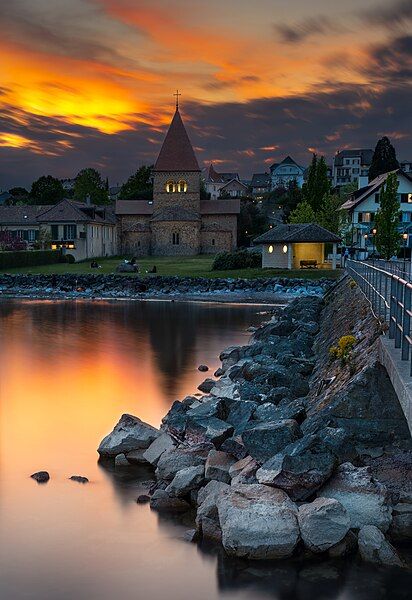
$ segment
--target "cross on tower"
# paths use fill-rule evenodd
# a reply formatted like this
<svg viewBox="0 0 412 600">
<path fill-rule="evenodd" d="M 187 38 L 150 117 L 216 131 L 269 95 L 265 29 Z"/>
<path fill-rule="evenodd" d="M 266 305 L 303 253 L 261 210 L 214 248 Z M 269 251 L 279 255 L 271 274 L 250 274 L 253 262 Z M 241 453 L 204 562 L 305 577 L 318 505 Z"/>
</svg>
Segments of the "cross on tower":
<svg viewBox="0 0 412 600">
<path fill-rule="evenodd" d="M 176 110 L 178 110 L 179 106 L 179 96 L 181 96 L 181 92 L 180 94 L 178 90 L 176 90 L 176 92 L 172 95 L 176 96 Z"/>
</svg>

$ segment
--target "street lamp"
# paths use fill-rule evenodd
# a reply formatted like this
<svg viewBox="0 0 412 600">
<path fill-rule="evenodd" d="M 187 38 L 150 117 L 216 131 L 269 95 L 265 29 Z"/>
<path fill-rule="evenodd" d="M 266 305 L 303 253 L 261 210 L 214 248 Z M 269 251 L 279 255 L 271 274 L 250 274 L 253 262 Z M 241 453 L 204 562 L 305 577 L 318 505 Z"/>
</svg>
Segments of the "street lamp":
<svg viewBox="0 0 412 600">
<path fill-rule="evenodd" d="M 403 241 L 403 267 L 404 277 L 406 274 L 406 244 L 408 237 L 408 233 L 404 232 L 402 235 Z"/>
<path fill-rule="evenodd" d="M 377 232 L 377 230 L 378 229 L 374 228 L 372 230 L 372 240 L 373 249 L 372 251 L 374 257 L 375 251 L 375 236 Z"/>
</svg>

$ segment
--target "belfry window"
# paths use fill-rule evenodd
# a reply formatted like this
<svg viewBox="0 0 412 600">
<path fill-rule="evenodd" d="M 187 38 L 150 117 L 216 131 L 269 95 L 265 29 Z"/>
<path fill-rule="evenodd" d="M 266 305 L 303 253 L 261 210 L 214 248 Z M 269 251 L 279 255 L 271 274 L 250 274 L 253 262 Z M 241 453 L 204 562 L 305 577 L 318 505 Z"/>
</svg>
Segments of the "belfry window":
<svg viewBox="0 0 412 600">
<path fill-rule="evenodd" d="M 184 180 L 180 180 L 178 183 L 177 190 L 178 192 L 183 193 L 187 192 L 187 182 Z"/>
<path fill-rule="evenodd" d="M 180 243 L 180 234 L 178 232 L 174 232 L 172 235 L 172 244 L 175 245 L 179 245 Z"/>
<path fill-rule="evenodd" d="M 167 181 L 166 186 L 166 192 L 168 193 L 172 193 L 176 191 L 176 186 L 175 182 L 170 180 L 171 181 Z"/>
</svg>

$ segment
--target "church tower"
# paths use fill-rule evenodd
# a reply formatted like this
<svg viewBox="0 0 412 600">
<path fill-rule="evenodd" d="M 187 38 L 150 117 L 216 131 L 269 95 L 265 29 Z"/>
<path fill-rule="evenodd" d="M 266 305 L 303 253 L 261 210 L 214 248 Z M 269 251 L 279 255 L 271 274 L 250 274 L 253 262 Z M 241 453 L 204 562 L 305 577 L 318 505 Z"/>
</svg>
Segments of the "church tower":
<svg viewBox="0 0 412 600">
<path fill-rule="evenodd" d="M 200 169 L 192 146 L 182 120 L 177 100 L 176 110 L 154 167 L 153 196 L 154 211 L 151 221 L 151 227 L 153 235 L 152 246 L 152 253 L 157 255 L 166 254 L 175 254 L 179 255 L 198 254 L 200 250 Z"/>
</svg>

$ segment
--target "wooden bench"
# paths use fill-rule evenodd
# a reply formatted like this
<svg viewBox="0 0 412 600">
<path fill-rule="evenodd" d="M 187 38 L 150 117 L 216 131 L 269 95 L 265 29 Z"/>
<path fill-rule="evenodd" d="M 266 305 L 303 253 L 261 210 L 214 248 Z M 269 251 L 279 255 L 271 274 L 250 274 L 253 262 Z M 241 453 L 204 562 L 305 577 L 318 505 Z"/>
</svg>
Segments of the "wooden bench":
<svg viewBox="0 0 412 600">
<path fill-rule="evenodd" d="M 300 260 L 300 268 L 303 269 L 317 269 L 318 267 L 317 260 Z"/>
</svg>

